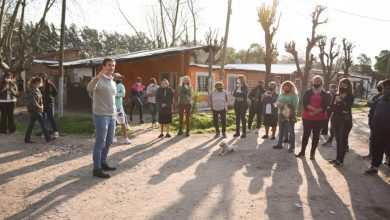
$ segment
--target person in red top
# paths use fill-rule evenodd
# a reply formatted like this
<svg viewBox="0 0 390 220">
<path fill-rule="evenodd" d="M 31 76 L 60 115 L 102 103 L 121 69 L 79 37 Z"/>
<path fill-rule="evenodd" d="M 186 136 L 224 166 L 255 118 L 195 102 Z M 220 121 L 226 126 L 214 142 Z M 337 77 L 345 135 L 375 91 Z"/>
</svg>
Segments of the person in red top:
<svg viewBox="0 0 390 220">
<path fill-rule="evenodd" d="M 313 133 L 312 141 L 312 145 L 310 155 L 310 159 L 314 159 L 315 151 L 318 145 L 319 141 L 320 132 L 323 125 L 327 119 L 327 108 L 329 101 L 328 95 L 326 93 L 323 89 L 323 78 L 319 75 L 314 76 L 312 81 L 313 87 L 305 92 L 303 99 L 303 106 L 304 110 L 302 113 L 303 129 L 302 144 L 300 153 L 295 156 L 298 157 L 304 157 L 306 148 L 311 133 Z"/>
<path fill-rule="evenodd" d="M 146 95 L 146 88 L 143 84 L 142 86 L 142 79 L 139 77 L 137 77 L 136 82 L 131 88 L 131 99 L 130 117 L 130 121 L 132 121 L 132 115 L 135 108 L 136 107 L 138 108 L 140 119 L 140 124 L 142 124 L 144 123 L 143 118 L 143 101 Z"/>
</svg>

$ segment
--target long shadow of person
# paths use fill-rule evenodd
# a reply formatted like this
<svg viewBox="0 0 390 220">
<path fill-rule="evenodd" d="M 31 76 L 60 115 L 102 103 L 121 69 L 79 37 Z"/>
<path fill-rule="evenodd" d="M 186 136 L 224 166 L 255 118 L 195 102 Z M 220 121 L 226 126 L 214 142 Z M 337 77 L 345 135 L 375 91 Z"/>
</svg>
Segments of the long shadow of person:
<svg viewBox="0 0 390 220">
<path fill-rule="evenodd" d="M 307 195 L 308 205 L 311 211 L 311 217 L 314 219 L 331 219 L 335 217 L 334 215 L 336 215 L 338 219 L 353 219 L 351 214 L 346 205 L 342 201 L 335 191 L 329 183 L 324 173 L 318 164 L 315 160 L 312 161 L 314 169 L 317 175 L 318 179 L 315 178 L 311 169 L 305 159 L 301 159 L 304 171 L 306 176 L 307 184 Z"/>
<path fill-rule="evenodd" d="M 91 177 L 91 165 L 87 165 L 57 177 L 52 181 L 39 187 L 31 192 L 28 196 L 33 196 L 39 193 L 47 191 L 50 192 L 46 196 L 35 202 L 19 212 L 6 218 L 7 219 L 38 218 L 44 214 L 73 198 L 81 193 L 102 182 L 102 180 Z M 122 161 L 118 166 L 119 169 L 115 172 L 110 173 L 112 177 L 113 177 L 133 168 L 139 163 L 158 154 L 173 144 L 174 144 L 181 140 L 177 138 L 172 138 L 165 142 L 157 144 L 156 140 L 153 140 L 148 144 L 139 145 L 135 147 L 109 155 L 109 161 Z M 59 188 L 57 187 L 61 185 L 65 185 Z M 123 161 L 127 157 L 128 159 Z"/>
<path fill-rule="evenodd" d="M 350 149 L 345 158 L 344 165 L 343 167 L 335 168 L 343 177 L 347 185 L 347 190 L 349 193 L 352 211 L 356 219 L 390 219 L 390 207 L 388 204 L 390 193 L 389 183 L 386 183 L 382 177 L 378 176 L 367 176 L 362 173 L 369 166 L 368 162 L 362 159 L 361 155 L 357 154 L 354 149 Z M 354 121 L 354 125 L 349 138 L 352 143 L 366 144 L 368 147 L 368 137 L 368 129 L 362 129 L 361 126 L 366 126 L 366 124 L 355 123 L 356 118 Z M 322 157 L 326 159 L 334 159 L 336 153 L 336 149 L 320 148 L 319 151 Z M 389 176 L 389 169 L 383 167 L 381 170 L 385 176 Z"/>
<path fill-rule="evenodd" d="M 156 185 L 162 182 L 174 173 L 178 173 L 186 169 L 191 166 L 195 163 L 200 160 L 208 154 L 211 148 L 213 148 L 218 141 L 219 143 L 219 139 L 208 140 L 201 144 L 184 152 L 183 154 L 171 159 L 162 166 L 159 170 L 159 174 L 152 176 L 148 183 L 151 184 Z"/>
</svg>

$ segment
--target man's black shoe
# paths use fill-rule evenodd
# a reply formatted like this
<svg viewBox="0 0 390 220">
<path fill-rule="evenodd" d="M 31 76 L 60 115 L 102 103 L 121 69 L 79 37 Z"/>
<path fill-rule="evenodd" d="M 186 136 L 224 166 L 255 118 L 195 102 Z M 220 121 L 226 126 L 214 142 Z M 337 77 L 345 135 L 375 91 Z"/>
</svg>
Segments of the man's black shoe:
<svg viewBox="0 0 390 220">
<path fill-rule="evenodd" d="M 103 178 L 110 178 L 110 175 L 109 175 L 105 173 L 100 169 L 94 169 L 93 171 L 93 175 L 94 177 Z"/>
<path fill-rule="evenodd" d="M 107 164 L 101 164 L 101 169 L 104 171 L 111 171 L 116 170 L 116 168 L 108 166 Z"/>
</svg>

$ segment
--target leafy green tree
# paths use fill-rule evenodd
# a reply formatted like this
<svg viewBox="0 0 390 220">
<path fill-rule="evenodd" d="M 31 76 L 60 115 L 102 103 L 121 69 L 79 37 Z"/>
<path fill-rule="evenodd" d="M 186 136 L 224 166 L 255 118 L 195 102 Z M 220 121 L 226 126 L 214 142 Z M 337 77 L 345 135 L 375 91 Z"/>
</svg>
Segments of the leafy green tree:
<svg viewBox="0 0 390 220">
<path fill-rule="evenodd" d="M 382 50 L 379 55 L 375 57 L 376 61 L 376 62 L 374 66 L 377 71 L 382 74 L 386 77 L 390 77 L 390 50 Z"/>
</svg>

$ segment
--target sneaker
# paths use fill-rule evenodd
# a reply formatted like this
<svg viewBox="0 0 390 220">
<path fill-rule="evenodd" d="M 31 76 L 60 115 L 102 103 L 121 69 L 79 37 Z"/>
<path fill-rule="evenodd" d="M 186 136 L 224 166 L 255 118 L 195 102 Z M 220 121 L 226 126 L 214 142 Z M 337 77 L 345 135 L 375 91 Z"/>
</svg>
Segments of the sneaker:
<svg viewBox="0 0 390 220">
<path fill-rule="evenodd" d="M 142 120 L 140 120 L 140 124 L 144 124 L 144 121 Z"/>
<path fill-rule="evenodd" d="M 110 178 L 110 175 L 109 175 L 105 173 L 100 169 L 94 169 L 93 172 L 93 176 L 95 177 L 102 178 L 106 178 L 104 179 Z"/>
<path fill-rule="evenodd" d="M 331 164 L 335 164 L 339 162 L 336 160 L 330 160 L 329 163 Z"/>
<path fill-rule="evenodd" d="M 300 153 L 295 155 L 295 157 L 304 157 L 305 155 L 305 154 L 300 152 Z"/>
<path fill-rule="evenodd" d="M 378 168 L 374 167 L 371 167 L 363 173 L 368 174 L 377 174 L 378 172 Z"/>
<path fill-rule="evenodd" d="M 188 132 L 187 131 L 185 136 L 188 137 L 190 136 L 190 133 Z"/>
<path fill-rule="evenodd" d="M 54 138 L 59 138 L 59 132 L 54 132 Z"/>
<path fill-rule="evenodd" d="M 333 144 L 330 142 L 324 142 L 326 143 L 322 143 L 321 146 L 326 147 L 330 146 Z"/>
<path fill-rule="evenodd" d="M 283 143 L 289 143 L 289 140 L 288 139 L 284 139 Z"/>
<path fill-rule="evenodd" d="M 254 132 L 256 134 L 260 133 L 259 132 L 259 129 L 255 129 Z"/>
<path fill-rule="evenodd" d="M 163 138 L 164 136 L 162 132 L 158 137 L 159 138 Z"/>
<path fill-rule="evenodd" d="M 265 135 L 260 138 L 265 139 L 269 138 L 269 136 L 267 135 Z"/>
<path fill-rule="evenodd" d="M 239 137 L 241 135 L 238 133 L 236 133 L 232 136 L 235 137 Z"/>
<path fill-rule="evenodd" d="M 341 162 L 337 162 L 332 166 L 337 167 L 342 167 L 343 165 L 343 163 Z"/>
<path fill-rule="evenodd" d="M 283 146 L 279 145 L 275 145 L 271 148 L 276 149 L 283 149 Z"/>
<path fill-rule="evenodd" d="M 222 133 L 222 138 L 227 138 L 226 133 Z"/>
<path fill-rule="evenodd" d="M 117 169 L 115 167 L 111 167 L 107 164 L 101 164 L 101 170 L 106 171 L 112 171 Z"/>
<path fill-rule="evenodd" d="M 315 159 L 314 155 L 311 155 L 310 158 L 310 160 L 315 160 Z"/>
<path fill-rule="evenodd" d="M 241 138 L 246 138 L 246 133 L 243 133 L 241 136 Z"/>
<path fill-rule="evenodd" d="M 117 143 L 118 142 L 117 137 L 113 137 L 113 143 Z"/>
<path fill-rule="evenodd" d="M 276 139 L 274 135 L 273 137 L 272 135 L 271 140 L 275 140 Z"/>
<path fill-rule="evenodd" d="M 130 140 L 127 138 L 125 138 L 122 142 L 122 143 L 127 144 L 131 144 Z"/>
<path fill-rule="evenodd" d="M 166 138 L 170 138 L 171 136 L 168 132 L 165 136 Z"/>
<path fill-rule="evenodd" d="M 215 134 L 214 137 L 215 138 L 219 138 L 220 137 L 220 133 L 219 132 Z"/>
<path fill-rule="evenodd" d="M 182 130 L 179 130 L 177 135 L 180 136 L 184 133 L 183 132 Z"/>
</svg>

